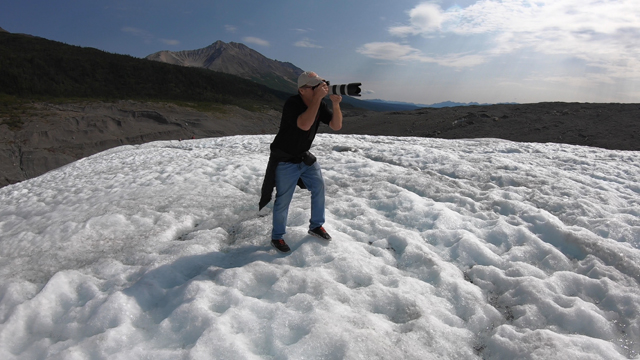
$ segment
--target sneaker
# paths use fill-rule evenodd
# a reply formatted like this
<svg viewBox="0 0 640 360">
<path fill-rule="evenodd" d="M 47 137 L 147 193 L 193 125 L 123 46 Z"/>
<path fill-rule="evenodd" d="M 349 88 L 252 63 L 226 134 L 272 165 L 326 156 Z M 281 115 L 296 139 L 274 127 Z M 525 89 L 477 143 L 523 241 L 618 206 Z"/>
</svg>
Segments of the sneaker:
<svg viewBox="0 0 640 360">
<path fill-rule="evenodd" d="M 309 234 L 316 237 L 326 240 L 330 240 L 332 239 L 331 237 L 326 231 L 323 227 L 318 227 L 308 231 Z"/>
<path fill-rule="evenodd" d="M 271 244 L 274 248 L 280 252 L 285 253 L 289 252 L 291 250 L 290 248 L 283 239 L 273 239 L 271 242 Z"/>
</svg>

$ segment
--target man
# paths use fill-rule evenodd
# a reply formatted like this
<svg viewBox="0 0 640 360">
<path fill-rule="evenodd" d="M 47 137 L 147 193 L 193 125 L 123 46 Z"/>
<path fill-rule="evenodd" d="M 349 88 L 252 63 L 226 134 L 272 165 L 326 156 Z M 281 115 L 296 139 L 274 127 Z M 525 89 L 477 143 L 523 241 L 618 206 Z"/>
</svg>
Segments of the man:
<svg viewBox="0 0 640 360">
<path fill-rule="evenodd" d="M 325 190 L 321 169 L 315 158 L 309 151 L 320 123 L 328 124 L 330 128 L 336 131 L 342 129 L 342 113 L 340 107 L 341 95 L 330 95 L 332 110 L 323 102 L 323 98 L 330 92 L 326 81 L 313 72 L 303 72 L 298 79 L 298 94 L 289 98 L 284 105 L 279 132 L 270 146 L 271 152 L 262 189 L 262 195 L 259 206 L 261 210 L 270 201 L 273 188 L 277 188 L 273 211 L 272 245 L 280 252 L 289 253 L 290 249 L 283 238 L 286 228 L 289 206 L 297 185 L 311 191 L 311 213 L 309 234 L 325 240 L 332 240 L 323 227 L 325 220 Z"/>
</svg>

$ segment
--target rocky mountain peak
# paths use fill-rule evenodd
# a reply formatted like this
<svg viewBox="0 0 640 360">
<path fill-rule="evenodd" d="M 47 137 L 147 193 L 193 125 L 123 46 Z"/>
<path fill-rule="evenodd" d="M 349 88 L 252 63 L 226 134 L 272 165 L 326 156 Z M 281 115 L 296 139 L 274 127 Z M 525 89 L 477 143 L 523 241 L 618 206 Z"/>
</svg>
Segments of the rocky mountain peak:
<svg viewBox="0 0 640 360">
<path fill-rule="evenodd" d="M 270 59 L 241 43 L 232 42 L 228 43 L 219 40 L 204 48 L 193 50 L 187 50 L 175 52 L 169 51 L 162 51 L 149 55 L 146 59 L 178 65 L 204 68 L 235 75 L 260 83 L 275 89 L 290 92 L 295 92 L 298 75 L 304 72 L 293 64 Z"/>
</svg>

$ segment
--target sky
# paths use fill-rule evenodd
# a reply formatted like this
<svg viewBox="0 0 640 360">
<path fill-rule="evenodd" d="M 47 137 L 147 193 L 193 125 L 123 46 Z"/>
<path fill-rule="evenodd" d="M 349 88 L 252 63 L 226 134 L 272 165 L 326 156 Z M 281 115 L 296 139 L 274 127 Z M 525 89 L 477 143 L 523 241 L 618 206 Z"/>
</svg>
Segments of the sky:
<svg viewBox="0 0 640 360">
<path fill-rule="evenodd" d="M 354 82 L 363 82 L 364 98 L 431 104 L 444 101 L 493 103 L 502 102 L 529 103 L 547 101 L 585 102 L 640 102 L 640 6 L 636 0 L 448 0 L 430 1 L 408 0 L 278 0 L 261 2 L 242 0 L 143 0 L 87 1 L 1 0 L 0 27 L 11 32 L 30 34 L 75 45 L 93 47 L 110 52 L 142 57 L 161 50 L 192 50 L 205 47 L 218 40 L 243 43 L 271 59 L 290 62 L 304 70 L 313 70 L 335 84 Z"/>
<path fill-rule="evenodd" d="M 455 140 L 320 134 L 312 150 L 321 164 L 326 188 L 326 229 L 334 239 L 329 242 L 308 235 L 310 202 L 307 190 L 298 189 L 293 197 L 285 239 L 293 250 L 284 255 L 269 246 L 273 202 L 258 212 L 258 200 L 273 135 L 223 137 L 182 141 L 164 141 L 114 148 L 0 190 L 0 359 L 347 359 L 567 359 L 639 359 L 640 348 L 640 153 L 558 144 L 517 143 L 495 139 Z"/>
</svg>

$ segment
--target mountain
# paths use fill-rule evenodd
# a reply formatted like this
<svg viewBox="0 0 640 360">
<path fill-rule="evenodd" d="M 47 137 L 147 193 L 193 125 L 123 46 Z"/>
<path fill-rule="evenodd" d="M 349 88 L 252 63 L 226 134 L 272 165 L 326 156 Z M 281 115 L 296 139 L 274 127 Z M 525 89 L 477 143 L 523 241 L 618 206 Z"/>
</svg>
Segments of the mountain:
<svg viewBox="0 0 640 360">
<path fill-rule="evenodd" d="M 472 102 L 466 103 L 447 101 L 431 104 L 419 104 L 404 102 L 394 101 L 390 101 L 379 99 L 374 99 L 370 100 L 364 100 L 371 103 L 382 104 L 389 106 L 397 107 L 396 111 L 409 110 L 413 110 L 421 108 L 440 108 L 449 107 L 472 106 L 476 106 L 493 105 L 488 103 L 482 103 Z M 519 104 L 517 103 L 498 103 L 501 104 Z"/>
<path fill-rule="evenodd" d="M 8 33 L 8 31 L 0 27 L 0 32 Z"/>
<path fill-rule="evenodd" d="M 185 68 L 124 55 L 114 54 L 92 48 L 79 47 L 37 37 L 0 32 L 0 93 L 24 98 L 43 97 L 68 98 L 84 98 L 117 100 L 126 99 L 201 102 L 234 105 L 247 108 L 258 108 L 264 105 L 280 109 L 288 94 L 233 75 L 196 68 Z"/>
<path fill-rule="evenodd" d="M 297 88 L 297 78 L 304 71 L 290 63 L 270 59 L 241 43 L 217 41 L 211 45 L 202 49 L 178 51 L 179 52 L 165 51 L 157 52 L 146 57 L 145 59 L 183 66 L 203 68 L 234 75 L 268 86 L 274 89 L 289 92 L 295 92 Z"/>
<path fill-rule="evenodd" d="M 464 103 L 448 101 L 443 101 L 445 102 L 436 103 L 429 105 L 425 105 L 425 107 L 439 108 L 448 107 L 471 106 L 488 105 L 491 105 L 487 103 L 482 103 L 482 104 L 475 102 Z"/>
<path fill-rule="evenodd" d="M 363 101 L 368 103 L 386 107 L 393 107 L 393 111 L 400 111 L 415 110 L 429 105 L 421 105 L 413 103 L 404 102 L 396 101 L 391 101 L 379 99 L 368 99 Z"/>
<path fill-rule="evenodd" d="M 146 59 L 180 66 L 201 68 L 234 75 L 265 85 L 273 89 L 293 94 L 297 93 L 297 78 L 304 71 L 291 63 L 270 59 L 241 43 L 217 41 L 206 48 L 174 52 L 170 51 L 160 51 L 146 57 Z M 361 109 L 375 111 L 391 111 L 412 110 L 416 107 L 411 108 L 392 104 L 376 103 L 360 100 L 356 98 L 345 96 L 342 103 L 343 110 Z"/>
</svg>

